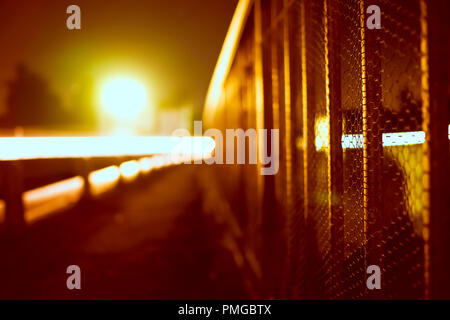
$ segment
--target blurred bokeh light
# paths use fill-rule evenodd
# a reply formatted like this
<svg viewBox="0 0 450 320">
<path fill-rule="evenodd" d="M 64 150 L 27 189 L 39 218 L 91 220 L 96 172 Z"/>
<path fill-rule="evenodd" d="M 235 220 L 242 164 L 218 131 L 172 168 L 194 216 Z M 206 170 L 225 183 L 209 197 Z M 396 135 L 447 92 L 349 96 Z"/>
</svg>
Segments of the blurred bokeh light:
<svg viewBox="0 0 450 320">
<path fill-rule="evenodd" d="M 101 98 L 102 105 L 106 110 L 108 112 L 119 119 L 129 119 L 138 116 L 146 104 L 147 96 L 146 90 L 142 84 L 132 78 L 124 77 L 120 77 L 109 80 L 102 89 Z"/>
</svg>

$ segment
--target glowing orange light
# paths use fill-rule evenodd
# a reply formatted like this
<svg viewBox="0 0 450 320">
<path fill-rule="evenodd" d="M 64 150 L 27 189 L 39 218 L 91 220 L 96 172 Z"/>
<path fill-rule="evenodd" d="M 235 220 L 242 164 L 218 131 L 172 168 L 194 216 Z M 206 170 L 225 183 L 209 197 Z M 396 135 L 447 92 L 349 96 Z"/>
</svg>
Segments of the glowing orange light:
<svg viewBox="0 0 450 320">
<path fill-rule="evenodd" d="M 236 50 L 242 33 L 246 18 L 249 14 L 251 2 L 250 0 L 243 0 L 238 2 L 236 10 L 234 14 L 224 42 L 208 89 L 205 106 L 210 111 L 216 108 L 220 100 L 220 94 L 221 94 L 224 82 L 231 67 Z M 205 112 L 206 116 L 212 112 Z"/>
<path fill-rule="evenodd" d="M 123 178 L 127 181 L 131 181 L 135 179 L 139 174 L 140 170 L 140 166 L 138 162 L 133 160 L 132 161 L 128 161 L 121 164 L 120 167 L 120 171 Z"/>
<path fill-rule="evenodd" d="M 84 182 L 81 176 L 78 176 L 58 182 L 25 192 L 22 194 L 25 210 L 25 222 L 33 222 L 49 214 L 69 207 L 78 201 L 81 197 L 84 186 Z"/>
<path fill-rule="evenodd" d="M 5 220 L 5 202 L 2 200 L 0 200 L 0 223 L 3 223 Z"/>
<path fill-rule="evenodd" d="M 99 195 L 112 189 L 116 186 L 119 181 L 120 175 L 120 169 L 116 166 L 110 166 L 105 168 L 91 172 L 88 177 L 90 188 L 91 194 L 95 196 Z"/>
<path fill-rule="evenodd" d="M 328 119 L 327 117 L 323 117 L 318 119 L 315 124 L 315 133 L 316 137 L 315 142 L 316 149 L 317 151 L 322 150 L 326 150 L 329 146 L 329 128 Z"/>
<path fill-rule="evenodd" d="M 104 108 L 111 114 L 119 119 L 130 118 L 137 116 L 141 110 L 145 107 L 147 96 L 144 86 L 134 79 L 126 77 L 119 77 L 109 80 L 103 87 L 101 95 L 101 101 Z"/>
<path fill-rule="evenodd" d="M 153 165 L 152 158 L 144 157 L 146 158 L 143 158 L 139 159 L 139 162 L 140 168 L 143 173 L 147 173 L 151 171 Z"/>
</svg>

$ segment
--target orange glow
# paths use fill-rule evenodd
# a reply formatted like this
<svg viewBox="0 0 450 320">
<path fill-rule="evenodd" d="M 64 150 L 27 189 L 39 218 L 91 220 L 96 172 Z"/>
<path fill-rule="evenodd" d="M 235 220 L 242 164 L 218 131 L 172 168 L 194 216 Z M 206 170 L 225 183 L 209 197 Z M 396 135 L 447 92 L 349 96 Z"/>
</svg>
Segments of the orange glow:
<svg viewBox="0 0 450 320">
<path fill-rule="evenodd" d="M 157 155 L 157 156 L 141 158 L 139 161 L 140 171 L 144 173 L 148 173 L 154 170 L 170 165 L 182 163 L 179 161 L 175 161 L 174 157 L 165 155 Z"/>
<path fill-rule="evenodd" d="M 91 172 L 88 178 L 90 186 L 90 190 L 92 195 L 97 196 L 112 189 L 116 186 L 119 181 L 120 175 L 120 169 L 116 166 L 110 166 L 105 168 Z"/>
<path fill-rule="evenodd" d="M 0 223 L 6 222 L 5 221 L 5 202 L 2 200 L 0 200 Z"/>
<path fill-rule="evenodd" d="M 200 144 L 204 153 L 211 153 L 215 146 L 215 141 L 209 137 L 174 137 L 162 137 L 154 136 L 150 137 L 132 136 L 128 137 L 124 136 L 109 136 L 107 137 L 0 137 L 0 160 L 12 160 L 46 158 L 62 158 L 85 157 L 118 156 L 128 156 L 158 154 L 185 153 L 191 152 L 190 145 Z"/>
<path fill-rule="evenodd" d="M 164 166 L 164 162 L 165 162 L 164 158 L 160 156 L 157 156 L 153 158 L 155 167 L 156 169 L 160 168 Z"/>
<path fill-rule="evenodd" d="M 23 194 L 23 198 L 25 210 L 25 221 L 29 223 L 33 222 L 49 214 L 69 207 L 78 201 L 81 197 L 84 186 L 84 182 L 81 176 L 78 176 L 58 182 L 25 192 Z"/>
<path fill-rule="evenodd" d="M 139 161 L 140 169 L 143 173 L 147 173 L 151 171 L 153 165 L 152 158 L 144 157 L 146 158 L 141 158 Z"/>
<path fill-rule="evenodd" d="M 120 167 L 120 171 L 123 178 L 127 181 L 131 181 L 135 179 L 139 174 L 140 170 L 140 166 L 138 162 L 133 160 L 132 161 L 128 161 L 121 164 Z"/>
<path fill-rule="evenodd" d="M 316 150 L 318 151 L 323 150 L 327 150 L 329 146 L 329 124 L 328 117 L 324 117 L 317 119 L 317 120 L 315 124 L 315 135 L 316 137 L 315 142 Z"/>
<path fill-rule="evenodd" d="M 213 110 L 216 108 L 220 100 L 220 95 L 222 91 L 223 84 L 234 60 L 234 56 L 236 52 L 243 29 L 244 24 L 250 10 L 251 0 L 240 0 L 238 4 L 229 28 L 217 62 L 207 94 L 205 105 L 205 108 Z M 209 114 L 212 112 L 205 112 L 205 114 Z"/>
<path fill-rule="evenodd" d="M 147 94 L 144 86 L 134 79 L 126 77 L 117 77 L 119 78 L 114 78 L 105 83 L 104 87 L 102 88 L 101 99 L 103 107 L 112 115 L 119 119 L 137 117 L 146 104 Z"/>
</svg>

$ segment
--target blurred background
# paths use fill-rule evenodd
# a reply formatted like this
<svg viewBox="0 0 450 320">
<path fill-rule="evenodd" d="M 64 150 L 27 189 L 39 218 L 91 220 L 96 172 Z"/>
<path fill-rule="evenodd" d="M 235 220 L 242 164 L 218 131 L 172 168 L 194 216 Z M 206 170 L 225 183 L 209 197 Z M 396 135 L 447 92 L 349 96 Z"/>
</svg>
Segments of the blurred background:
<svg viewBox="0 0 450 320">
<path fill-rule="evenodd" d="M 22 0 L 16 1 L 6 0 L 0 2 L 0 41 L 4 44 L 0 54 L 0 135 L 31 135 L 35 133 L 76 134 L 84 133 L 101 134 L 113 134 L 117 133 L 155 135 L 170 135 L 175 128 L 191 128 L 193 119 L 201 119 L 202 106 L 210 78 L 237 1 L 233 0 L 225 1 L 149 1 L 131 0 L 106 1 L 100 0 L 75 2 L 81 9 L 81 30 L 69 30 L 66 26 L 66 8 L 74 2 L 45 0 L 31 1 Z M 108 82 L 127 80 L 141 86 L 145 92 L 144 104 L 137 109 L 130 107 L 119 112 L 111 112 L 111 106 L 105 105 L 103 95 Z"/>
<path fill-rule="evenodd" d="M 115 0 L 62 1 L 46 0 L 0 0 L 0 173 L 0 299 L 55 298 L 171 298 L 241 297 L 240 280 L 229 279 L 237 274 L 231 256 L 224 251 L 217 228 L 202 213 L 202 201 L 196 170 L 171 171 L 172 158 L 164 156 L 172 149 L 170 134 L 176 129 L 186 129 L 192 134 L 193 120 L 200 120 L 209 83 L 238 0 L 215 1 L 193 0 Z M 83 274 L 82 292 L 66 288 L 66 267 L 73 264 L 80 265 Z M 66 13 L 67 8 L 74 3 L 81 8 L 81 30 L 68 30 L 66 20 L 74 13 Z M 223 284 L 238 283 L 229 291 Z"/>
</svg>

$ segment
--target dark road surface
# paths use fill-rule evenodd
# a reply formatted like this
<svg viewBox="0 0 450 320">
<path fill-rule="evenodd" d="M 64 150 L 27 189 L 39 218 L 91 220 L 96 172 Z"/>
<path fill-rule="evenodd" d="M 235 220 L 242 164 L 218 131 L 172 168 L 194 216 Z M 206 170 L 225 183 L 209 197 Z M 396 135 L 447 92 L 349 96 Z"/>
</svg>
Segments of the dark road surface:
<svg viewBox="0 0 450 320">
<path fill-rule="evenodd" d="M 2 237 L 0 241 L 0 299 L 22 298 L 31 299 L 69 298 L 88 299 L 197 299 L 244 298 L 248 297 L 239 271 L 230 252 L 223 245 L 223 228 L 204 212 L 204 191 L 200 186 L 197 173 L 200 168 L 193 165 L 166 169 L 140 181 L 105 196 L 99 200 L 81 204 L 67 212 L 60 213 L 32 225 L 25 234 L 15 238 Z M 68 290 L 66 286 L 66 268 L 70 265 L 78 265 L 81 269 L 81 290 Z"/>
</svg>

